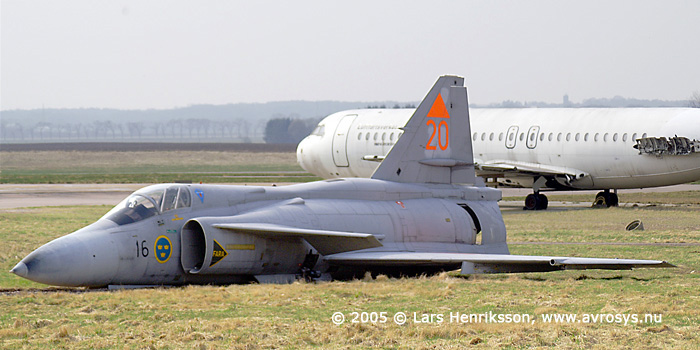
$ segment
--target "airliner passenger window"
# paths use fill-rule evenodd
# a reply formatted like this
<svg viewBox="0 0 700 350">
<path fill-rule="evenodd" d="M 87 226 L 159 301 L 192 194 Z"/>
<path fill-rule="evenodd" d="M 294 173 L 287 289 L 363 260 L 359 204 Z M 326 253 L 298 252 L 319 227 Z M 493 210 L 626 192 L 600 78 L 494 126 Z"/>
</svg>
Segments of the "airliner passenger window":
<svg viewBox="0 0 700 350">
<path fill-rule="evenodd" d="M 557 141 L 561 141 L 562 137 L 562 133 L 558 133 L 557 137 Z"/>
<path fill-rule="evenodd" d="M 576 141 L 578 142 L 580 139 L 580 133 L 576 133 L 575 138 Z"/>
<path fill-rule="evenodd" d="M 358 139 L 358 141 L 361 140 L 362 136 L 362 133 L 358 133 L 357 141 Z"/>
<path fill-rule="evenodd" d="M 385 131 L 382 135 L 382 141 L 385 141 L 386 139 L 386 133 Z"/>
<path fill-rule="evenodd" d="M 597 141 L 595 142 L 599 141 L 599 133 L 596 133 L 594 137 L 594 141 Z"/>
<path fill-rule="evenodd" d="M 373 136 L 374 141 L 377 141 L 378 139 L 378 133 L 375 132 L 374 134 L 374 138 Z"/>
<path fill-rule="evenodd" d="M 585 141 L 587 142 L 589 138 L 589 133 L 586 133 L 584 136 L 584 141 Z"/>
<path fill-rule="evenodd" d="M 491 141 L 495 140 L 494 139 L 495 134 L 492 132 L 491 134 L 490 132 L 489 139 Z"/>
<path fill-rule="evenodd" d="M 389 137 L 389 140 L 392 141 L 394 140 L 394 133 L 392 132 Z"/>
<path fill-rule="evenodd" d="M 643 133 L 641 137 L 642 138 L 646 138 L 647 137 L 647 133 Z"/>
<path fill-rule="evenodd" d="M 524 140 L 524 133 L 521 133 L 519 138 L 521 142 L 522 141 Z"/>
<path fill-rule="evenodd" d="M 486 135 L 486 133 L 482 133 L 481 140 L 484 141 L 485 141 Z"/>
<path fill-rule="evenodd" d="M 501 141 L 503 140 L 504 133 L 503 135 L 502 131 L 499 135 L 499 136 L 498 140 Z"/>
<path fill-rule="evenodd" d="M 544 141 L 545 135 L 546 134 L 542 133 L 540 135 L 540 141 Z"/>
<path fill-rule="evenodd" d="M 613 136 L 613 141 L 614 141 L 616 142 L 618 138 L 618 133 L 615 133 Z"/>
<path fill-rule="evenodd" d="M 609 141 L 608 140 L 609 133 L 605 133 L 603 137 L 603 141 L 605 142 Z"/>
<path fill-rule="evenodd" d="M 478 136 L 477 132 L 476 134 L 475 132 L 473 135 L 473 141 L 476 141 Z"/>
<path fill-rule="evenodd" d="M 627 133 L 624 133 L 622 137 L 622 141 L 625 142 L 627 141 Z"/>
<path fill-rule="evenodd" d="M 370 133 L 368 132 L 365 137 L 365 139 L 366 141 L 370 139 Z"/>
<path fill-rule="evenodd" d="M 552 141 L 553 139 L 553 133 L 549 133 L 548 138 L 549 141 Z"/>
<path fill-rule="evenodd" d="M 570 142 L 571 137 L 571 133 L 567 133 L 566 138 L 567 143 L 569 140 Z"/>
<path fill-rule="evenodd" d="M 634 133 L 633 132 L 631 141 L 636 141 L 637 139 L 637 135 L 638 134 Z"/>
</svg>

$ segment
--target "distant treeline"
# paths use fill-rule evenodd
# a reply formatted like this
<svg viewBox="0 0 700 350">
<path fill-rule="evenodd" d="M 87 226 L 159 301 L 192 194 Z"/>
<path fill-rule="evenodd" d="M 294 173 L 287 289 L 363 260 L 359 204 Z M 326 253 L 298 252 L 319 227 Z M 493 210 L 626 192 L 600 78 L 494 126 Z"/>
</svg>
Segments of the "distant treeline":
<svg viewBox="0 0 700 350">
<path fill-rule="evenodd" d="M 569 101 L 568 96 L 564 96 L 562 103 L 551 103 L 532 101 L 524 102 L 507 100 L 499 103 L 491 104 L 481 107 L 488 108 L 642 108 L 665 107 L 700 107 L 699 103 L 700 99 L 696 101 L 694 97 L 688 100 L 669 101 L 656 99 L 652 100 L 646 100 L 630 98 L 625 98 L 620 96 L 616 96 L 612 98 L 594 98 L 586 99 L 579 103 Z"/>
<path fill-rule="evenodd" d="M 112 142 L 206 142 L 213 143 L 228 142 L 241 143 L 256 142 L 279 143 L 296 143 L 311 132 L 315 126 L 323 117 L 338 111 L 361 108 L 416 108 L 416 103 L 382 102 L 291 101 L 256 104 L 201 105 L 165 110 L 68 109 L 0 110 L 0 143 L 75 142 L 107 141 Z M 505 101 L 497 104 L 470 106 L 478 108 L 519 108 L 536 107 L 540 108 L 571 107 L 581 108 L 596 107 L 700 107 L 700 95 L 696 94 L 690 100 L 674 101 L 629 99 L 623 97 L 588 99 L 580 103 L 571 102 L 566 95 L 561 103 Z"/>
<path fill-rule="evenodd" d="M 302 131 L 310 131 L 320 119 L 332 113 L 343 110 L 361 108 L 367 108 L 367 102 L 308 101 L 291 101 L 259 104 L 203 105 L 164 110 L 71 109 L 0 110 L 0 142 L 86 142 L 95 141 L 128 142 L 261 142 L 266 140 L 280 139 L 292 143 Z M 278 135 L 266 136 L 267 122 L 272 119 L 290 119 L 290 121 L 303 120 L 299 122 L 289 123 L 291 138 L 282 138 Z M 397 102 L 386 101 L 374 104 L 396 106 Z"/>
</svg>

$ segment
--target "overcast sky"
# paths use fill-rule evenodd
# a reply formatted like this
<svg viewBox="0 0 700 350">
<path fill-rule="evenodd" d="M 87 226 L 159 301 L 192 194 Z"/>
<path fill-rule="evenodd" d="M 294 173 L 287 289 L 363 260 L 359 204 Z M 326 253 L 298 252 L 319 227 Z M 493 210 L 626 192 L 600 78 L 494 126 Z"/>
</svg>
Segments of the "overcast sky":
<svg viewBox="0 0 700 350">
<path fill-rule="evenodd" d="M 508 100 L 558 102 L 566 92 L 573 102 L 592 97 L 626 97 L 675 100 L 686 99 L 700 89 L 700 1 L 343 1 L 80 1 L 0 0 L 1 45 L 0 58 L 0 109 L 61 108 L 91 107 L 132 109 L 181 107 L 186 105 L 301 100 L 377 101 L 382 100 L 419 101 L 440 74 L 456 74 L 465 76 L 471 102 L 483 104 Z"/>
</svg>

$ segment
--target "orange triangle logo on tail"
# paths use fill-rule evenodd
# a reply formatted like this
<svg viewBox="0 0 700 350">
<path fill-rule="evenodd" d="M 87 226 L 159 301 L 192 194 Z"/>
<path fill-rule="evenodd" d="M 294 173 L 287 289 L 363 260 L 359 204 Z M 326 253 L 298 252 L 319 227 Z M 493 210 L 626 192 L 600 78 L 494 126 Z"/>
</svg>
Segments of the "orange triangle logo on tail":
<svg viewBox="0 0 700 350">
<path fill-rule="evenodd" d="M 436 118 L 450 118 L 449 114 L 445 106 L 445 104 L 440 94 L 439 93 L 435 101 L 427 115 L 427 117 Z"/>
</svg>

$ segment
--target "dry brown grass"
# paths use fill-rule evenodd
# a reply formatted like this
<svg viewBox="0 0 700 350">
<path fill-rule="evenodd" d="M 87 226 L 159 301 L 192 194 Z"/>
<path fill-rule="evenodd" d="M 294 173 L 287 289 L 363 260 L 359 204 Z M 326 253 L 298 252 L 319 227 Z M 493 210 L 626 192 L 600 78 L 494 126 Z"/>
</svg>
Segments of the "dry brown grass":
<svg viewBox="0 0 700 350">
<path fill-rule="evenodd" d="M 673 293 L 664 293 L 665 288 L 654 287 L 657 281 L 676 281 L 672 274 L 658 276 L 650 282 L 635 281 L 632 274 L 623 274 L 621 279 L 605 279 L 609 274 L 594 275 L 589 279 L 578 279 L 576 273 L 562 273 L 529 280 L 518 274 L 504 277 L 483 276 L 467 279 L 444 275 L 427 278 L 399 279 L 380 278 L 374 281 L 335 282 L 318 284 L 260 285 L 133 290 L 76 294 L 65 292 L 43 293 L 21 293 L 1 297 L 6 311 L 0 331 L 0 344 L 4 348 L 161 348 L 180 349 L 203 348 L 211 349 L 324 348 L 365 348 L 456 349 L 475 346 L 517 348 L 532 347 L 575 349 L 582 348 L 691 348 L 700 341 L 698 333 L 700 315 L 696 281 L 686 288 L 672 287 Z M 416 324 L 412 322 L 412 313 L 448 314 L 452 312 L 480 313 L 490 311 L 497 313 L 527 313 L 535 315 L 554 312 L 599 313 L 661 313 L 665 319 L 659 324 L 550 324 L 539 322 L 533 324 L 449 323 Z M 409 314 L 409 322 L 398 326 L 390 319 L 385 323 L 350 323 L 350 313 L 354 311 L 387 311 L 390 316 L 399 311 Z M 334 311 L 344 312 L 348 320 L 342 325 L 334 325 L 329 318 Z"/>
<path fill-rule="evenodd" d="M 87 292 L 57 291 L 22 291 L 0 293 L 0 348 L 5 349 L 227 349 L 318 348 L 343 349 L 366 348 L 436 349 L 491 348 L 560 348 L 565 349 L 696 348 L 700 341 L 700 247 L 513 245 L 511 253 L 666 259 L 680 266 L 676 269 L 643 269 L 631 271 L 568 271 L 544 273 L 472 276 L 464 279 L 447 273 L 429 277 L 394 279 L 383 276 L 353 281 L 312 284 L 270 285 L 192 286 L 177 288 Z M 663 241 L 700 242 L 697 208 L 671 208 L 618 209 L 596 210 L 591 209 L 542 212 L 505 211 L 505 221 L 512 238 L 518 240 L 551 241 L 630 241 L 648 243 Z M 16 259 L 49 238 L 46 232 L 56 235 L 73 230 L 100 216 L 107 208 L 103 207 L 38 209 L 0 214 L 2 239 L 9 243 L 0 251 L 7 270 Z M 551 313 L 604 314 L 660 314 L 663 322 L 650 324 L 576 323 L 558 324 L 539 322 L 532 324 L 456 323 L 417 323 L 395 324 L 391 317 L 398 312 L 405 312 L 411 320 L 412 314 L 489 313 L 541 315 Z M 390 317 L 386 323 L 350 323 L 351 312 L 383 312 Z M 630 219 L 644 220 L 647 232 L 624 232 L 624 226 Z M 333 312 L 341 312 L 347 317 L 344 324 L 336 325 L 331 322 Z M 19 278 L 5 272 L 4 282 L 11 283 Z"/>
<path fill-rule="evenodd" d="M 147 152 L 97 152 L 75 151 L 34 151 L 30 152 L 2 152 L 0 161 L 3 170 L 61 170 L 74 169 L 131 168 L 144 166 L 155 167 L 171 167 L 175 172 L 179 166 L 187 168 L 200 166 L 213 167 L 229 167 L 239 165 L 269 165 L 296 166 L 296 154 L 289 152 L 221 152 L 199 151 Z"/>
<path fill-rule="evenodd" d="M 150 152 L 143 151 L 125 152 L 103 151 L 98 152 L 76 151 L 24 151 L 20 152 L 0 152 L 0 183 L 157 183 L 178 181 L 231 182 L 264 182 L 257 173 L 263 172 L 278 177 L 277 182 L 288 182 L 311 181 L 317 178 L 304 174 L 302 168 L 296 162 L 296 155 L 292 152 L 175 151 Z"/>
</svg>

